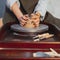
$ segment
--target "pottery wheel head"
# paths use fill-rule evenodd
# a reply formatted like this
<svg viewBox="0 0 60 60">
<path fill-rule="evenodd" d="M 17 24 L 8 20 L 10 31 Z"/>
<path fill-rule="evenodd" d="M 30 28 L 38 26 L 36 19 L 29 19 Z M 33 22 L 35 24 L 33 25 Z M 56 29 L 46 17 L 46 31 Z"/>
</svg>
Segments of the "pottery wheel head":
<svg viewBox="0 0 60 60">
<path fill-rule="evenodd" d="M 13 31 L 22 32 L 34 32 L 32 33 L 40 32 L 44 32 L 48 30 L 50 28 L 48 26 L 44 24 L 40 24 L 39 27 L 33 28 L 28 28 L 22 27 L 18 24 L 13 24 L 12 26 L 11 24 L 11 28 Z"/>
</svg>

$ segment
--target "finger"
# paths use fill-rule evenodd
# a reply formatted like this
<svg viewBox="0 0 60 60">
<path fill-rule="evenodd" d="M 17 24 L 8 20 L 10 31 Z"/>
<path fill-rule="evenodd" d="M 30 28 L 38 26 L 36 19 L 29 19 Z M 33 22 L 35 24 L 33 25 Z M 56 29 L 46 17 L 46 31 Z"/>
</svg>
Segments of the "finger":
<svg viewBox="0 0 60 60">
<path fill-rule="evenodd" d="M 40 13 L 38 12 L 34 13 L 38 16 L 40 16 Z"/>
<path fill-rule="evenodd" d="M 32 15 L 31 18 L 32 19 L 36 19 L 40 17 L 36 15 Z"/>
<path fill-rule="evenodd" d="M 23 23 L 23 24 L 27 22 L 23 20 L 19 22 L 22 23 Z"/>
<path fill-rule="evenodd" d="M 31 15 L 34 15 L 36 13 L 31 13 Z"/>
<path fill-rule="evenodd" d="M 20 22 L 20 24 L 25 24 L 27 21 L 23 19 L 21 19 Z"/>
<path fill-rule="evenodd" d="M 31 16 L 31 18 L 35 16 L 36 15 L 32 13 Z"/>
<path fill-rule="evenodd" d="M 22 23 L 24 22 L 20 22 L 20 25 L 23 26 L 27 23 L 26 22 Z"/>
<path fill-rule="evenodd" d="M 29 20 L 29 17 L 28 16 L 24 16 L 23 18 L 25 21 Z"/>
<path fill-rule="evenodd" d="M 38 19 L 37 21 L 32 21 L 37 24 L 38 23 L 39 23 Z"/>
<path fill-rule="evenodd" d="M 35 18 L 33 19 L 32 20 L 32 21 L 36 21 L 36 22 L 41 20 L 39 18 Z"/>
<path fill-rule="evenodd" d="M 27 14 L 23 16 L 28 17 L 30 16 Z"/>
<path fill-rule="evenodd" d="M 39 23 L 35 23 L 35 26 L 38 27 L 39 25 Z"/>
</svg>

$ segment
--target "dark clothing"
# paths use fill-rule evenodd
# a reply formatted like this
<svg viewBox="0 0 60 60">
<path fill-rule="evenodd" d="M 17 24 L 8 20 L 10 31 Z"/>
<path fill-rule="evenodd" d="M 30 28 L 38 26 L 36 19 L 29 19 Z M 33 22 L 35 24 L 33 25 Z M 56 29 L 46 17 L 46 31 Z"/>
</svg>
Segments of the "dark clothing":
<svg viewBox="0 0 60 60">
<path fill-rule="evenodd" d="M 53 25 L 59 30 L 60 30 L 60 19 L 58 19 L 54 17 L 49 13 L 47 13 L 46 19 L 44 21 Z"/>
<path fill-rule="evenodd" d="M 38 0 L 20 0 L 21 3 L 25 11 L 29 14 L 31 14 L 33 11 L 35 7 L 38 2 Z"/>
</svg>

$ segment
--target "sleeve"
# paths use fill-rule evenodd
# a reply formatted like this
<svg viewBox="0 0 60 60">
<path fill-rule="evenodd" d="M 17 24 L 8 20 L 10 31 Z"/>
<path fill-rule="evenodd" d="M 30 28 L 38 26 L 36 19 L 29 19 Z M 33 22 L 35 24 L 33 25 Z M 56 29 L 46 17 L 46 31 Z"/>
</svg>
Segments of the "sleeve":
<svg viewBox="0 0 60 60">
<path fill-rule="evenodd" d="M 5 10 L 5 8 L 6 0 L 0 0 L 0 18 L 3 18 Z"/>
<path fill-rule="evenodd" d="M 7 0 L 7 3 L 6 4 L 9 9 L 10 9 L 15 2 L 17 2 L 17 3 L 20 8 L 20 5 L 19 0 Z"/>
<path fill-rule="evenodd" d="M 35 8 L 34 12 L 38 11 L 39 12 L 40 12 L 42 19 L 40 20 L 43 20 L 45 16 L 47 8 L 48 0 L 39 0 L 38 3 Z"/>
</svg>

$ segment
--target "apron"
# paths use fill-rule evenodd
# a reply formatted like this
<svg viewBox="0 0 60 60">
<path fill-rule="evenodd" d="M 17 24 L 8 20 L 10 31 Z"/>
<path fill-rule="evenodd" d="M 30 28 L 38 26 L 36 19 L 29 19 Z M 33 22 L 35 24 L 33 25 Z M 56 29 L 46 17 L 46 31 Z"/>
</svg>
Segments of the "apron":
<svg viewBox="0 0 60 60">
<path fill-rule="evenodd" d="M 35 7 L 38 2 L 38 0 L 21 0 L 19 1 L 23 4 L 22 5 L 27 13 L 30 14 L 32 13 Z"/>
<path fill-rule="evenodd" d="M 45 22 L 49 23 L 53 25 L 60 31 L 60 19 L 58 19 L 54 17 L 53 17 L 48 11 L 44 20 L 44 22 Z"/>
<path fill-rule="evenodd" d="M 28 14 L 32 13 L 35 7 L 38 2 L 38 0 L 19 0 L 19 1 L 21 4 L 20 8 L 23 13 L 23 14 L 27 14 L 28 12 Z M 15 15 L 6 7 L 6 10 L 3 21 L 3 24 L 5 24 L 9 22 L 14 22 L 18 23 L 18 21 Z"/>
</svg>

